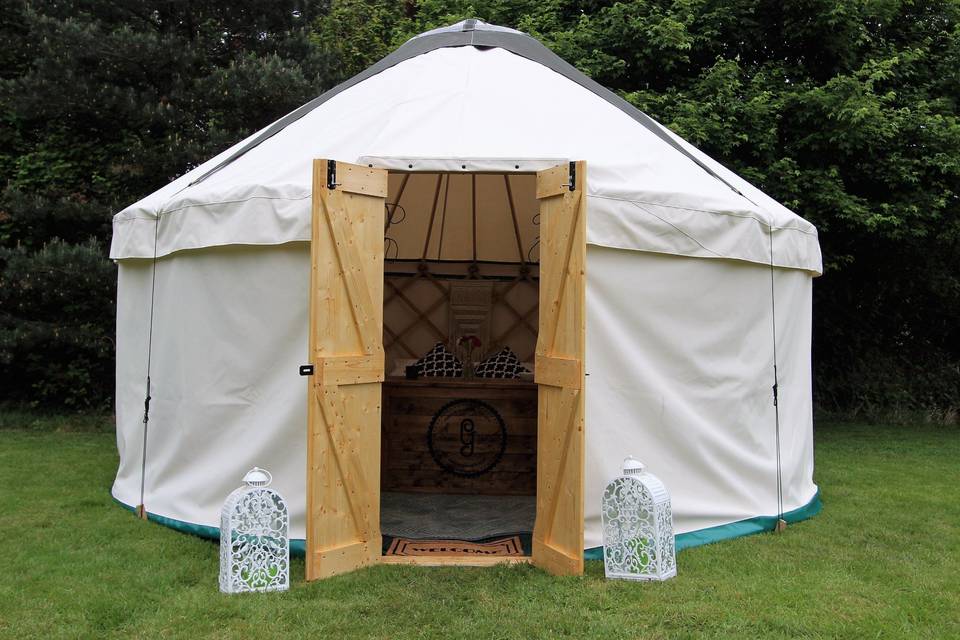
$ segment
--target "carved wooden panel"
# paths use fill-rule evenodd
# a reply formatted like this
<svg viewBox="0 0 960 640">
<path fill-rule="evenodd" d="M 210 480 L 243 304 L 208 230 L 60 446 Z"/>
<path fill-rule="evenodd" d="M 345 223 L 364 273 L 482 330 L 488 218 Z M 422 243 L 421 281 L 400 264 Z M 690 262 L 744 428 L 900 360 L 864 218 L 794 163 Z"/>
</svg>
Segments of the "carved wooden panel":
<svg viewBox="0 0 960 640">
<path fill-rule="evenodd" d="M 489 281 L 475 280 L 449 282 L 449 315 L 448 334 L 453 342 L 465 335 L 476 335 L 485 349 L 490 346 L 490 320 L 493 283 Z"/>
<path fill-rule="evenodd" d="M 535 384 L 509 380 L 409 380 L 390 378 L 384 383 L 381 489 L 392 491 L 427 492 L 497 495 L 535 495 L 536 481 L 537 389 Z M 469 408 L 471 401 L 480 404 L 475 417 Z M 492 426 L 483 422 L 490 418 L 490 410 L 496 413 Z M 501 423 L 503 440 L 498 438 Z"/>
</svg>

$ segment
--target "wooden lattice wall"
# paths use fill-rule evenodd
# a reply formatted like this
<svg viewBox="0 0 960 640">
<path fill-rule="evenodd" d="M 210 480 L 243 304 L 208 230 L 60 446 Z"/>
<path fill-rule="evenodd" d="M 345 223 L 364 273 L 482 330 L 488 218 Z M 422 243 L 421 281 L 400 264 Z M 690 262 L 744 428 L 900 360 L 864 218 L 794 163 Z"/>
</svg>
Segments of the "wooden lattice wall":
<svg viewBox="0 0 960 640">
<path fill-rule="evenodd" d="M 387 264 L 384 291 L 384 342 L 389 376 L 400 361 L 419 358 L 438 342 L 450 345 L 460 336 L 454 335 L 456 323 L 451 321 L 451 294 L 457 282 L 485 282 L 490 284 L 488 337 L 481 350 L 484 356 L 508 345 L 522 361 L 532 361 L 537 340 L 539 282 L 536 265 L 477 265 L 464 275 L 458 272 L 458 265 L 434 263 L 400 264 Z"/>
</svg>

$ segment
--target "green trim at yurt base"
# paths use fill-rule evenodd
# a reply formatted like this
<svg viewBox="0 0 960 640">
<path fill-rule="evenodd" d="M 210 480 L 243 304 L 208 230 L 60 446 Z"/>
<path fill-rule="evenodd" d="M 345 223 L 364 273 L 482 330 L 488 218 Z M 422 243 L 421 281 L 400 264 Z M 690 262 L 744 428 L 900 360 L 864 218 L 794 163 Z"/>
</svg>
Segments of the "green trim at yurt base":
<svg viewBox="0 0 960 640">
<path fill-rule="evenodd" d="M 674 537 L 677 552 L 687 549 L 734 538 L 741 537 L 774 530 L 778 519 L 777 516 L 760 516 L 731 523 L 679 534 Z M 798 508 L 783 514 L 783 519 L 789 523 L 794 523 L 816 516 L 822 509 L 822 504 L 819 488 L 812 499 L 806 504 Z M 595 547 L 585 550 L 584 555 L 586 560 L 603 560 L 603 547 Z"/>
<path fill-rule="evenodd" d="M 218 527 L 190 523 L 160 515 L 147 511 L 148 520 L 180 532 L 186 533 L 207 539 L 219 541 L 220 537 L 220 531 Z M 305 557 L 305 539 L 291 539 L 290 544 L 291 556 L 300 557 Z M 131 512 L 135 512 L 136 508 L 114 498 L 115 502 Z"/>
<path fill-rule="evenodd" d="M 777 516 L 760 516 L 740 521 L 676 535 L 675 542 L 677 551 L 725 540 L 774 530 L 777 520 Z M 219 541 L 220 535 L 219 528 L 211 526 L 194 524 L 148 512 L 148 520 L 152 521 L 172 529 L 207 539 Z M 784 520 L 789 523 L 795 523 L 815 516 L 823 509 L 819 489 L 808 503 L 798 508 L 783 514 Z M 291 539 L 290 543 L 291 555 L 302 558 L 305 554 L 305 539 Z M 603 547 L 594 547 L 584 551 L 584 559 L 589 560 L 603 560 Z M 135 507 L 126 504 L 114 498 L 116 502 L 129 511 L 135 512 Z"/>
</svg>

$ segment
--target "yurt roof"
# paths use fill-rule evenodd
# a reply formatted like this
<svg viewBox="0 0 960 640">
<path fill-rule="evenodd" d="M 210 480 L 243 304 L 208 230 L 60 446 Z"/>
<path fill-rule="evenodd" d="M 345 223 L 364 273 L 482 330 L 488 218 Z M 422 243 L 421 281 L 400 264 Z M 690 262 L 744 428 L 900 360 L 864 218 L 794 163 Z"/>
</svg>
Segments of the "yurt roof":
<svg viewBox="0 0 960 640">
<path fill-rule="evenodd" d="M 821 256 L 815 227 L 570 65 L 533 38 L 517 30 L 470 20 L 420 34 L 363 72 L 332 89 L 115 215 L 112 259 L 160 257 L 179 250 L 236 244 L 267 245 L 310 240 L 311 160 L 325 158 L 414 171 L 534 171 L 568 160 L 587 160 L 588 244 L 693 257 L 722 258 L 765 264 L 821 272 Z"/>
</svg>

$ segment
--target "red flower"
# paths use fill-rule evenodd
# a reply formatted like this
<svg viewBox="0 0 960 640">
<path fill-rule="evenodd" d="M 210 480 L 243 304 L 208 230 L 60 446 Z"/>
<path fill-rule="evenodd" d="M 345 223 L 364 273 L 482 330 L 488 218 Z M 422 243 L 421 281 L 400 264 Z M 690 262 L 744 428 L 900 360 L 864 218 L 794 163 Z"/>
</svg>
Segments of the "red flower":
<svg viewBox="0 0 960 640">
<path fill-rule="evenodd" d="M 468 346 L 472 349 L 481 347 L 481 342 L 479 338 L 475 335 L 463 335 L 458 341 L 458 346 Z"/>
</svg>

